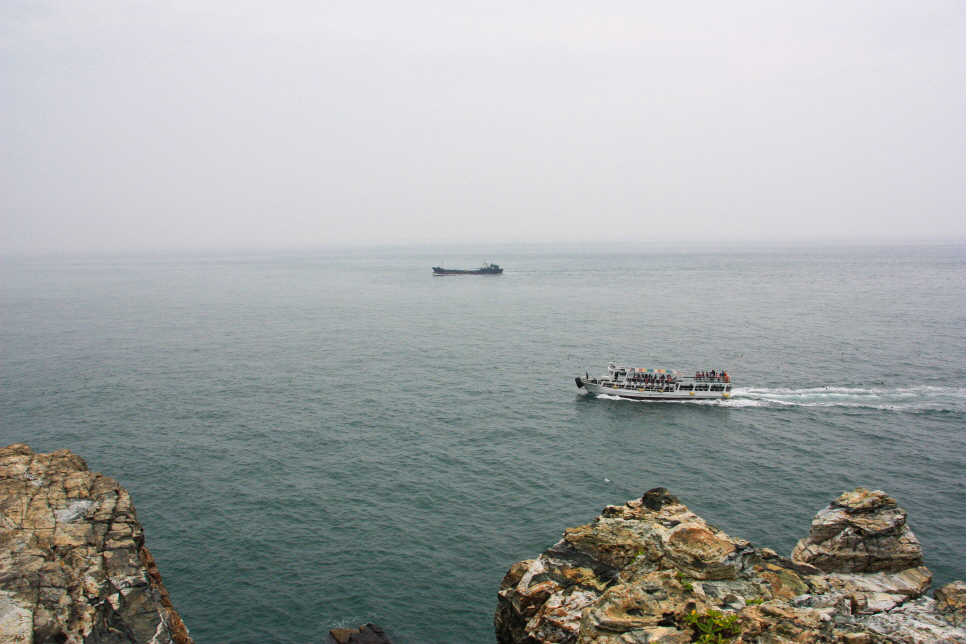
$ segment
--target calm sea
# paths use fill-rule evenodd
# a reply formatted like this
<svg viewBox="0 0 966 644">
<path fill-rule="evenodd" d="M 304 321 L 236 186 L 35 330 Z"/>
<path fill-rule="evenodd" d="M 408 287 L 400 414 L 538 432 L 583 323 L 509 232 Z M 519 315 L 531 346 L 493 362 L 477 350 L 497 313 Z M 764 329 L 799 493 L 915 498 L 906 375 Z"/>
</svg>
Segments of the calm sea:
<svg viewBox="0 0 966 644">
<path fill-rule="evenodd" d="M 199 644 L 323 643 L 330 628 L 376 621 L 400 644 L 492 643 L 496 590 L 508 567 L 556 542 L 564 528 L 588 522 L 607 504 L 622 502 L 665 485 L 697 513 L 734 535 L 787 554 L 828 500 L 857 486 L 883 489 L 905 508 L 938 584 L 966 576 L 966 246 L 819 247 L 667 249 L 643 247 L 487 247 L 5 260 L 2 265 L 1 443 L 26 442 L 39 452 L 68 448 L 129 489 L 173 600 Z M 731 371 L 739 390 L 722 403 L 641 403 L 593 397 L 575 389 L 574 376 L 599 373 L 612 359 L 639 367 Z M 432 277 L 430 266 L 477 267 L 484 261 L 500 263 L 507 271 L 498 277 Z"/>
</svg>

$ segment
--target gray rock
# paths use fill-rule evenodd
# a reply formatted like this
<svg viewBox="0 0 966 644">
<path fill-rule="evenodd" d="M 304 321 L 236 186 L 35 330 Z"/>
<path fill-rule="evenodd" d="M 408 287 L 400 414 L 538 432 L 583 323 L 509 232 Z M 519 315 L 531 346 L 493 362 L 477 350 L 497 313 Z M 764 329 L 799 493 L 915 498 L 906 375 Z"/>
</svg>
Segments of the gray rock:
<svg viewBox="0 0 966 644">
<path fill-rule="evenodd" d="M 864 630 L 875 635 L 872 642 L 888 642 L 892 644 L 966 644 L 966 630 L 953 627 L 938 613 L 935 600 L 922 598 L 904 604 L 891 610 L 862 617 L 858 622 Z"/>
</svg>

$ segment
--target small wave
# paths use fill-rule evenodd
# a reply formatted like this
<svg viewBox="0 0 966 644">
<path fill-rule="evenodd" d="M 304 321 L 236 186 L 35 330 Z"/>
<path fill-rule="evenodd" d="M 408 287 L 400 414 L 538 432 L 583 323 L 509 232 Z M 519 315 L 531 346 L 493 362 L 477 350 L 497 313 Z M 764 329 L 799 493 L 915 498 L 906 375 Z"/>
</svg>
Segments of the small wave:
<svg viewBox="0 0 966 644">
<path fill-rule="evenodd" d="M 966 411 L 966 389 L 949 387 L 919 386 L 902 388 L 873 387 L 869 388 L 851 387 L 824 387 L 797 389 L 785 388 L 736 388 L 729 400 L 715 402 L 730 407 L 778 407 L 785 406 L 865 408 L 895 411 L 917 412 L 922 411 Z"/>
<path fill-rule="evenodd" d="M 380 621 L 378 616 L 375 611 L 370 611 L 363 614 L 358 614 L 355 616 L 344 616 L 338 617 L 326 615 L 320 619 L 320 623 L 328 630 L 347 628 L 356 629 L 363 625 Z"/>
</svg>

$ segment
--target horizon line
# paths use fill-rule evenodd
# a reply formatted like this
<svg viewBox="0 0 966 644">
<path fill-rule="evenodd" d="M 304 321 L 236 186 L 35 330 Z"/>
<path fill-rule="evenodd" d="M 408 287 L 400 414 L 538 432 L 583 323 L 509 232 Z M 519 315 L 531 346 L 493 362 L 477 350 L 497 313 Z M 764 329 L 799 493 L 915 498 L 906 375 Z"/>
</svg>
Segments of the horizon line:
<svg viewBox="0 0 966 644">
<path fill-rule="evenodd" d="M 882 237 L 878 238 L 806 239 L 763 239 L 633 240 L 576 240 L 452 241 L 346 242 L 327 244 L 273 244 L 269 245 L 195 246 L 133 247 L 110 249 L 42 249 L 0 252 L 0 259 L 82 258 L 181 255 L 224 255 L 302 252 L 341 252 L 361 250 L 431 250 L 436 253 L 441 248 L 462 249 L 503 247 L 509 249 L 565 247 L 589 250 L 596 248 L 601 250 L 663 247 L 668 250 L 686 250 L 721 249 L 725 247 L 741 248 L 838 247 L 907 247 L 920 246 L 933 247 L 966 245 L 966 237 L 951 237 L 945 238 L 925 237 L 916 239 Z"/>
</svg>

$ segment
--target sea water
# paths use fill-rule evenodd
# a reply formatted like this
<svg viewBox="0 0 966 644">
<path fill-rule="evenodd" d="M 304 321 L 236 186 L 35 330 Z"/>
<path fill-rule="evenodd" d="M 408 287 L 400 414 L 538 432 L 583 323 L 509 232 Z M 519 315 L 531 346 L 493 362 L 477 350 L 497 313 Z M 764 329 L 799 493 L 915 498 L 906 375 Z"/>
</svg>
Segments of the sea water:
<svg viewBox="0 0 966 644">
<path fill-rule="evenodd" d="M 198 644 L 324 642 L 330 628 L 378 622 L 397 643 L 491 643 L 498 585 L 511 563 L 538 555 L 568 528 L 588 522 L 604 508 L 664 485 L 697 513 L 731 534 L 788 555 L 818 510 L 844 491 L 860 486 L 886 491 L 904 507 L 938 584 L 966 578 L 966 246 L 674 248 L 673 247 L 492 246 L 7 259 L 2 263 L 1 443 L 26 442 L 37 452 L 68 448 L 129 489 L 170 595 Z M 650 403 L 595 397 L 575 387 L 574 376 L 601 373 L 609 360 L 642 367 L 730 371 L 737 387 L 731 399 L 716 402 Z M 505 266 L 503 276 L 433 277 L 430 267 L 475 268 L 485 260 Z"/>
</svg>

